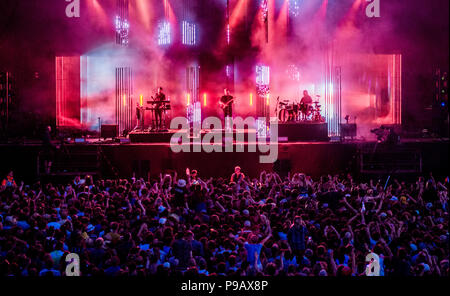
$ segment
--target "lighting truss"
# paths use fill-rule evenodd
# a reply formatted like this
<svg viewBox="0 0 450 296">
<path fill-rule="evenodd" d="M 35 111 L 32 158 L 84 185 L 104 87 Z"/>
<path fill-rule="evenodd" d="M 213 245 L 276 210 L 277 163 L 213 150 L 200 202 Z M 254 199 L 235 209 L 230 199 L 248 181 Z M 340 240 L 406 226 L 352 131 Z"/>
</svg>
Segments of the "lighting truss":
<svg viewBox="0 0 450 296">
<path fill-rule="evenodd" d="M 291 16 L 296 17 L 300 14 L 300 6 L 301 0 L 290 0 L 289 3 L 289 12 Z"/>
<path fill-rule="evenodd" d="M 129 33 L 130 29 L 129 16 L 129 0 L 116 0 L 116 5 L 117 13 L 115 19 L 115 21 L 116 43 L 120 45 L 127 46 L 129 42 Z"/>
<path fill-rule="evenodd" d="M 116 22 L 115 20 L 116 29 L 117 43 L 125 46 L 128 45 L 129 41 L 129 30 L 130 26 L 128 21 L 127 19 L 123 19 L 119 16 L 116 16 Z"/>
<path fill-rule="evenodd" d="M 262 20 L 263 22 L 267 22 L 268 14 L 268 0 L 261 0 L 261 12 L 262 16 L 261 14 Z"/>
<path fill-rule="evenodd" d="M 288 76 L 290 80 L 296 81 L 300 81 L 300 74 L 299 70 L 297 66 L 293 64 L 290 65 L 289 64 L 286 71 Z"/>
<path fill-rule="evenodd" d="M 259 94 L 264 95 L 268 93 L 268 91 L 270 80 L 270 68 L 267 66 L 256 66 L 256 81 L 257 89 L 261 89 L 262 91 L 267 90 L 264 92 Z"/>
<path fill-rule="evenodd" d="M 171 43 L 171 27 L 169 22 L 167 21 L 163 21 L 158 24 L 158 45 L 167 45 Z"/>
<path fill-rule="evenodd" d="M 269 99 L 270 93 L 269 85 L 270 83 L 270 67 L 262 65 L 258 65 L 256 68 L 256 88 L 257 100 L 256 117 L 265 117 L 265 125 L 269 124 L 270 118 L 270 109 L 269 111 L 270 103 Z M 258 128 L 258 137 L 266 137 L 267 128 Z M 263 125 L 263 123 L 260 124 Z"/>
<path fill-rule="evenodd" d="M 195 45 L 196 43 L 196 27 L 194 23 L 186 22 L 188 21 L 183 21 L 182 24 L 182 44 L 187 45 Z"/>
</svg>

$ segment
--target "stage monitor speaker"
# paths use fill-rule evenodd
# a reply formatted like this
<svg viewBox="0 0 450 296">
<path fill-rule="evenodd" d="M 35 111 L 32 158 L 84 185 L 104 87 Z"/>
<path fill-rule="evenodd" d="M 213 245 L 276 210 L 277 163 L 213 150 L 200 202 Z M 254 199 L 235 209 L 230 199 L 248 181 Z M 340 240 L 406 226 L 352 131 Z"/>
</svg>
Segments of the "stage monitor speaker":
<svg viewBox="0 0 450 296">
<path fill-rule="evenodd" d="M 118 125 L 102 125 L 101 128 L 101 138 L 105 138 L 103 139 L 110 138 L 116 138 L 118 135 Z"/>
<path fill-rule="evenodd" d="M 293 142 L 296 141 L 322 141 L 327 142 L 329 141 L 328 132 L 328 127 L 327 123 L 277 123 L 278 133 L 278 137 L 283 141 Z"/>
<path fill-rule="evenodd" d="M 357 133 L 357 125 L 355 124 L 341 124 L 340 129 L 341 127 L 341 137 L 345 138 L 346 137 L 356 137 Z"/>
</svg>

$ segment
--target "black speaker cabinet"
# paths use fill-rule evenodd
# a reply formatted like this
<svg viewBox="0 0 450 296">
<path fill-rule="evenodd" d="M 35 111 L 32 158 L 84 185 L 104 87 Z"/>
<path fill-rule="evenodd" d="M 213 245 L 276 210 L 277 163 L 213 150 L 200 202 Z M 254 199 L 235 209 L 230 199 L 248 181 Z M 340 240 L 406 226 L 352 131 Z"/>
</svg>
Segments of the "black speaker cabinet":
<svg viewBox="0 0 450 296">
<path fill-rule="evenodd" d="M 341 124 L 341 137 L 343 138 L 348 137 L 352 137 L 350 138 L 356 137 L 357 131 L 357 125 L 355 124 Z"/>
<path fill-rule="evenodd" d="M 116 138 L 118 135 L 118 126 L 116 125 L 102 125 L 101 128 L 101 138 L 105 138 L 103 139 L 110 138 Z"/>
</svg>

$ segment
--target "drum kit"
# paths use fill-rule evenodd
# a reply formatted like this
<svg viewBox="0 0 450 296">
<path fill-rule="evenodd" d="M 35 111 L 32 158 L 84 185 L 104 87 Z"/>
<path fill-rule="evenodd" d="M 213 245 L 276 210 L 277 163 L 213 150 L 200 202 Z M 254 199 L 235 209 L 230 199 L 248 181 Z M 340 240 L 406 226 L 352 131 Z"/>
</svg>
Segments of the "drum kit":
<svg viewBox="0 0 450 296">
<path fill-rule="evenodd" d="M 325 120 L 321 113 L 321 106 L 319 100 L 320 96 L 316 94 L 316 100 L 312 104 L 298 103 L 294 102 L 290 104 L 290 100 L 285 100 L 279 101 L 278 99 L 275 111 L 278 116 L 279 122 L 294 122 L 303 121 L 320 122 L 324 122 Z"/>
</svg>

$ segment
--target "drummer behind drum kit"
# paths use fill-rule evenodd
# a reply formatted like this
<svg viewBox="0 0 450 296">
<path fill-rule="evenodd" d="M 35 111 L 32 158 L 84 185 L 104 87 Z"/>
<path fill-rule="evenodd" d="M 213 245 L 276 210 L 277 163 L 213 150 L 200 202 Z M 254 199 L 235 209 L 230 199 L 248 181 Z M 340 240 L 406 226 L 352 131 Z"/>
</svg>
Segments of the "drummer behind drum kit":
<svg viewBox="0 0 450 296">
<path fill-rule="evenodd" d="M 318 100 L 319 100 L 320 96 L 316 95 L 317 100 L 312 103 L 314 104 L 296 103 L 291 104 L 289 100 L 285 100 L 279 101 L 279 96 L 277 99 L 277 103 L 275 111 L 278 115 L 279 122 L 297 122 L 301 121 L 320 122 L 325 122 L 325 118 L 321 114 L 321 106 Z"/>
</svg>

